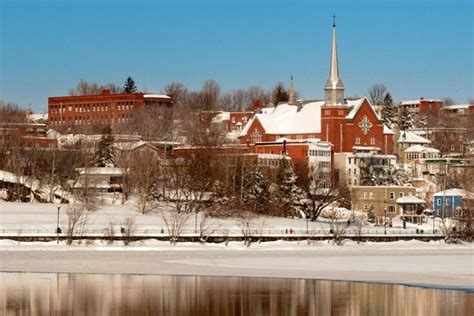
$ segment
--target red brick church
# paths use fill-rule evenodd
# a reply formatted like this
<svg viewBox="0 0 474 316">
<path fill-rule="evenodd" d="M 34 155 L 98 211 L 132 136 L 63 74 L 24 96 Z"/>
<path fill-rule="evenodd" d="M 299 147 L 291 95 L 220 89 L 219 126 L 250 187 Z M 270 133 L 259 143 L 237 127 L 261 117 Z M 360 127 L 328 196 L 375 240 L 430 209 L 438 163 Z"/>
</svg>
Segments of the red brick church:
<svg viewBox="0 0 474 316">
<path fill-rule="evenodd" d="M 279 104 L 270 108 L 264 108 L 257 112 L 243 129 L 240 137 L 241 143 L 248 144 L 262 145 L 268 142 L 276 142 L 280 139 L 293 140 L 318 139 L 331 144 L 333 152 L 352 152 L 355 147 L 375 147 L 385 154 L 393 154 L 394 134 L 382 121 L 369 102 L 367 98 L 352 100 L 344 98 L 344 85 L 339 75 L 336 38 L 336 28 L 334 22 L 332 30 L 332 50 L 329 77 L 324 87 L 325 93 L 324 101 L 296 101 L 292 79 L 290 86 L 289 103 Z"/>
</svg>

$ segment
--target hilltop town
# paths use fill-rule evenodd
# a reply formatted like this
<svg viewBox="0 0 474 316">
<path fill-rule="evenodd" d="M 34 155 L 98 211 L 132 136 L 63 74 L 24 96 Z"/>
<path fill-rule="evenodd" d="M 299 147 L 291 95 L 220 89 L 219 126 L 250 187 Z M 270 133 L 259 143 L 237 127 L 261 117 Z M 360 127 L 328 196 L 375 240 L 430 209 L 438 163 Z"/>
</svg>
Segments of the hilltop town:
<svg viewBox="0 0 474 316">
<path fill-rule="evenodd" d="M 340 245 L 344 237 L 361 235 L 362 231 L 370 235 L 403 235 L 404 229 L 412 237 L 417 235 L 450 240 L 471 239 L 474 196 L 474 103 L 456 104 L 449 98 L 438 100 L 428 96 L 394 102 L 394 98 L 383 84 L 373 84 L 365 97 L 345 96 L 345 87 L 339 69 L 335 23 L 333 24 L 329 77 L 321 90 L 325 98 L 318 100 L 302 99 L 297 90 L 297 81 L 291 76 L 288 89 L 280 82 L 269 92 L 257 86 L 221 93 L 217 82 L 208 80 L 199 91 L 189 91 L 183 84 L 174 82 L 167 85 L 158 93 L 140 92 L 132 78 L 128 76 L 123 88 L 113 84 L 103 85 L 82 81 L 66 95 L 48 97 L 48 113 L 34 114 L 15 105 L 3 102 L 0 107 L 0 206 L 3 219 L 2 235 L 32 238 L 34 234 L 68 239 L 69 243 L 88 234 L 84 225 L 87 218 L 97 238 L 137 235 L 160 237 L 176 243 L 188 233 L 202 242 L 217 234 L 220 238 L 234 234 L 245 240 L 264 235 L 283 238 L 296 234 L 306 239 L 327 236 Z M 91 225 L 92 214 L 103 214 L 105 208 L 110 217 L 115 211 L 122 217 L 114 222 L 103 218 Z M 36 216 L 34 209 L 50 211 L 47 224 Z"/>
</svg>

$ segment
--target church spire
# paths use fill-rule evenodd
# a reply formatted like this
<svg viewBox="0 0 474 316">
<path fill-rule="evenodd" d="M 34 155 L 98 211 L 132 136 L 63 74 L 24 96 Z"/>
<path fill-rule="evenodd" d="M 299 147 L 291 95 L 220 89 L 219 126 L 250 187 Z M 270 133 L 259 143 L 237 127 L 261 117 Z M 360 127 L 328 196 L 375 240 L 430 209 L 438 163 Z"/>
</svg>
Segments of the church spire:
<svg viewBox="0 0 474 316">
<path fill-rule="evenodd" d="M 339 76 L 338 61 L 337 51 L 336 36 L 336 32 L 335 15 L 333 15 L 333 23 L 332 32 L 333 32 L 330 70 L 329 77 L 326 83 L 324 88 L 325 92 L 325 105 L 342 105 L 344 101 L 344 86 Z"/>
<path fill-rule="evenodd" d="M 291 75 L 290 85 L 289 90 L 289 99 L 288 104 L 294 104 L 296 103 L 296 99 L 294 85 L 293 75 Z"/>
</svg>

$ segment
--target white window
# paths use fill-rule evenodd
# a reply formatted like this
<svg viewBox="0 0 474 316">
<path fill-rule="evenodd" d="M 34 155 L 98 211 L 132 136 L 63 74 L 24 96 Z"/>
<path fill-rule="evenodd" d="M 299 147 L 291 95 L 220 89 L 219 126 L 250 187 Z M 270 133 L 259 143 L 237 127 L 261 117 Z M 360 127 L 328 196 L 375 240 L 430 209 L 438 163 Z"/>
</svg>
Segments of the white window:
<svg viewBox="0 0 474 316">
<path fill-rule="evenodd" d="M 391 205 L 389 206 L 388 207 L 388 212 L 392 213 L 395 212 L 395 206 Z"/>
<path fill-rule="evenodd" d="M 360 138 L 358 137 L 356 137 L 355 142 L 356 144 L 360 144 Z"/>
<path fill-rule="evenodd" d="M 375 139 L 373 136 L 370 140 L 370 144 L 373 145 L 375 145 Z"/>
<path fill-rule="evenodd" d="M 373 192 L 370 192 L 369 197 L 371 199 L 375 198 L 374 197 L 374 196 Z"/>
<path fill-rule="evenodd" d="M 399 194 L 399 197 L 403 197 L 404 195 L 403 191 L 402 193 L 401 191 Z"/>
<path fill-rule="evenodd" d="M 446 200 L 446 205 L 450 205 L 451 203 L 449 202 L 451 202 L 449 198 L 447 199 Z"/>
<path fill-rule="evenodd" d="M 364 192 L 363 197 L 365 199 L 367 199 L 367 192 Z"/>
<path fill-rule="evenodd" d="M 390 199 L 393 200 L 395 199 L 395 192 L 390 192 L 389 195 L 390 195 Z"/>
</svg>

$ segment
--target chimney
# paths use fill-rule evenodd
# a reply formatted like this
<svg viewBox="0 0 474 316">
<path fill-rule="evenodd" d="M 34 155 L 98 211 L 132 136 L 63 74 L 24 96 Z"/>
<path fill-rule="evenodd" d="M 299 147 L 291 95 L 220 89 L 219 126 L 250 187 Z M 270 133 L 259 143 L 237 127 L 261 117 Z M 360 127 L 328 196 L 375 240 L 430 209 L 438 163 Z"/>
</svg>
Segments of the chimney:
<svg viewBox="0 0 474 316">
<path fill-rule="evenodd" d="M 103 89 L 102 92 L 103 95 L 110 95 L 110 90 L 108 89 Z"/>
<path fill-rule="evenodd" d="M 286 155 L 286 148 L 287 142 L 285 138 L 283 141 L 283 155 Z"/>
</svg>

